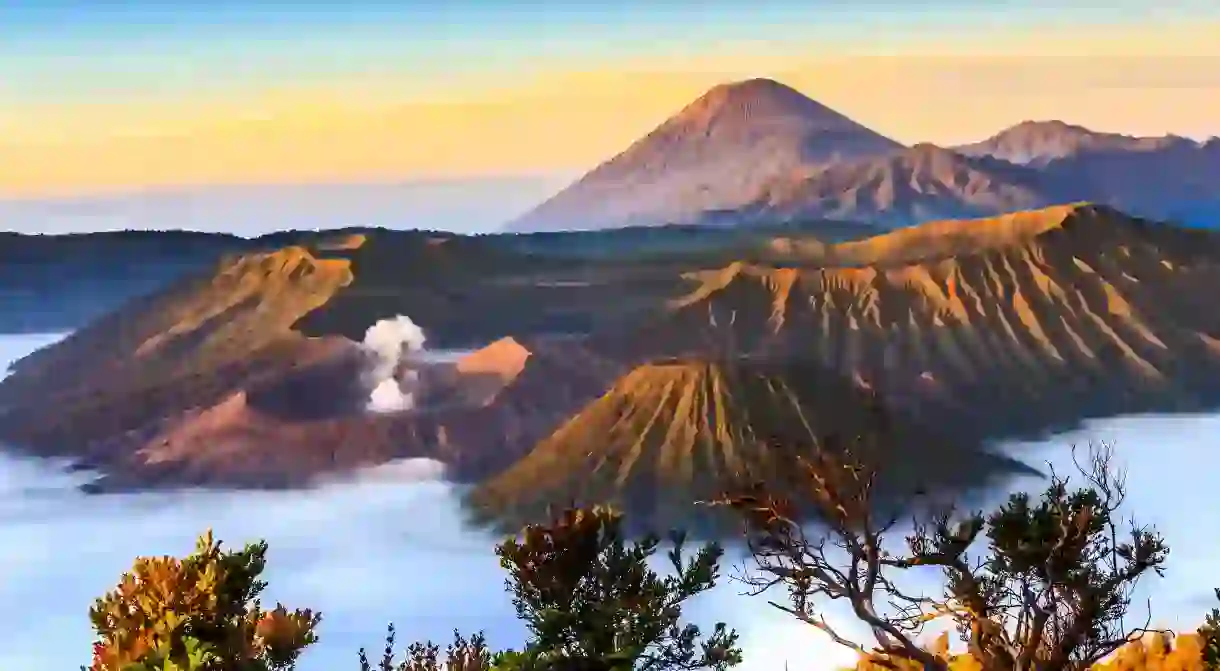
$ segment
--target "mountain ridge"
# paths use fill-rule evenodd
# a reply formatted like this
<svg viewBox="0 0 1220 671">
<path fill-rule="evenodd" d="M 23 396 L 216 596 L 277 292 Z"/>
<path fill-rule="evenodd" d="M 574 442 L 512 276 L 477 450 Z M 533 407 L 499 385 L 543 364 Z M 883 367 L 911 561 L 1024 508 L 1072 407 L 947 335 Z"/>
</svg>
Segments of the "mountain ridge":
<svg viewBox="0 0 1220 671">
<path fill-rule="evenodd" d="M 1197 410 L 1220 406 L 1220 316 L 1209 307 L 1211 288 L 1220 283 L 1220 235 L 1130 217 L 1105 205 L 1075 204 L 979 220 L 947 221 L 894 231 L 864 240 L 830 243 L 794 236 L 775 240 L 769 255 L 725 263 L 718 257 L 543 264 L 488 247 L 479 239 L 380 234 L 229 259 L 211 274 L 178 284 L 21 361 L 0 385 L 0 439 L 37 454 L 76 457 L 108 474 L 105 489 L 175 486 L 306 486 L 318 476 L 401 457 L 429 457 L 447 463 L 449 479 L 474 486 L 471 503 L 495 500 L 524 515 L 581 487 L 628 496 L 652 524 L 676 514 L 664 497 L 710 488 L 683 475 L 703 463 L 723 484 L 753 471 L 727 466 L 726 453 L 741 449 L 742 463 L 783 470 L 745 445 L 767 435 L 798 450 L 796 416 L 816 417 L 816 438 L 859 431 L 867 399 L 874 398 L 911 435 L 951 425 L 964 469 L 954 476 L 958 489 L 1019 467 L 987 456 L 989 442 L 1071 429 L 1083 419 L 1135 412 Z M 359 340 L 368 326 L 401 310 L 424 327 L 430 342 L 454 342 L 459 333 L 484 345 L 454 365 L 417 362 L 419 407 L 399 413 L 367 414 Z M 916 469 L 919 457 L 895 439 L 879 447 L 890 469 Z M 588 330 L 564 333 L 554 315 L 578 308 L 589 310 Z M 785 386 L 799 397 L 801 413 L 781 413 Z M 670 427 L 646 420 L 659 412 L 683 419 Z M 301 456 L 266 446 L 292 444 Z"/>
<path fill-rule="evenodd" d="M 908 148 L 773 80 L 757 79 L 717 85 L 652 131 L 528 213 L 505 224 L 504 231 L 587 229 L 680 222 L 717 226 L 751 225 L 801 216 L 905 226 L 946 218 L 979 217 L 1079 201 L 1104 202 L 1135 215 L 1199 225 L 1220 225 L 1220 138 L 1201 143 L 1180 136 L 1140 137 L 1096 131 L 1062 121 L 1024 121 L 977 142 L 944 148 L 922 142 Z"/>
<path fill-rule="evenodd" d="M 747 209 L 753 219 L 825 218 L 829 219 L 858 218 L 898 227 L 931 220 L 990 216 L 995 213 L 1034 209 L 1071 201 L 1065 193 L 1060 195 L 1052 182 L 1035 171 L 990 157 L 968 157 L 931 143 L 921 143 L 906 149 L 876 157 L 867 157 L 831 165 L 799 180 L 775 182 L 767 186 Z"/>
<path fill-rule="evenodd" d="M 954 151 L 969 156 L 990 156 L 1018 164 L 1044 165 L 1053 160 L 1065 158 L 1087 151 L 1154 151 L 1179 143 L 1192 143 L 1188 139 L 1173 135 L 1155 136 L 1135 136 L 1117 133 L 1095 131 L 1082 126 L 1058 120 L 1026 120 L 1005 129 L 986 139 L 977 142 L 951 147 Z"/>
</svg>

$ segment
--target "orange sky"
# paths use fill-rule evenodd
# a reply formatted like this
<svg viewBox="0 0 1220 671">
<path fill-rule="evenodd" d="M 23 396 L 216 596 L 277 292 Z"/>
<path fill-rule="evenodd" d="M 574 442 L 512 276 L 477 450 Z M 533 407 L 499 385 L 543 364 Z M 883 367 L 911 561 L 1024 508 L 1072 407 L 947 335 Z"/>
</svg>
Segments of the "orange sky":
<svg viewBox="0 0 1220 671">
<path fill-rule="evenodd" d="M 469 81 L 446 88 L 402 78 L 363 87 L 339 82 L 167 100 L 57 103 L 45 102 L 0 106 L 0 191 L 19 196 L 140 188 L 174 184 L 347 181 L 583 170 L 617 152 L 712 85 L 728 79 L 772 75 L 877 130 L 905 142 L 928 141 L 949 144 L 979 139 L 1020 120 L 1057 118 L 1095 128 L 1133 133 L 1202 136 L 1220 133 L 1220 23 L 1098 30 L 1093 37 L 1082 28 L 1033 34 L 993 32 L 973 40 L 889 42 L 883 53 L 874 44 L 824 55 L 795 48 L 788 53 L 699 55 L 663 62 L 613 64 L 566 72 L 559 63 L 510 83 Z"/>
</svg>

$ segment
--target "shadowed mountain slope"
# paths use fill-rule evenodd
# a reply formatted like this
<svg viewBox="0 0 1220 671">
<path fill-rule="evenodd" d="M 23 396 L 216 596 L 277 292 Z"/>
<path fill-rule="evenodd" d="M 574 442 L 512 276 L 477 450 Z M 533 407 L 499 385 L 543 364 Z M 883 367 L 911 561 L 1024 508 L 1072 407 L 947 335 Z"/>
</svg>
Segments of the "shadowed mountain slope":
<svg viewBox="0 0 1220 671">
<path fill-rule="evenodd" d="M 206 269 L 225 253 L 252 250 L 253 242 L 236 236 L 178 231 L 118 231 L 88 234 L 50 235 L 30 235 L 0 231 L 0 333 L 24 333 L 65 331 L 84 325 L 125 301 L 156 290 L 186 274 Z"/>
<path fill-rule="evenodd" d="M 1184 139 L 1173 136 L 1139 137 L 1115 133 L 1094 131 L 1081 126 L 1055 120 L 1045 121 L 1026 121 L 1006 129 L 983 141 L 952 147 L 955 152 L 969 156 L 989 156 L 1016 164 L 1043 165 L 1053 160 L 1064 158 L 1091 151 L 1156 151 L 1180 142 Z"/>
<path fill-rule="evenodd" d="M 892 227 L 905 226 L 931 220 L 988 216 L 1003 212 L 1031 209 L 1073 200 L 1038 172 L 988 157 L 971 158 L 931 144 L 922 144 L 882 156 L 837 163 L 796 179 L 776 179 L 763 186 L 755 200 L 738 214 L 742 222 L 809 218 L 866 220 Z"/>
<path fill-rule="evenodd" d="M 634 224 L 687 223 L 697 221 L 708 212 L 737 209 L 749 203 L 763 185 L 774 179 L 798 176 L 829 162 L 897 150 L 901 145 L 812 100 L 792 88 L 768 79 L 753 79 L 715 87 L 616 156 L 596 167 L 569 187 L 511 223 L 505 229 L 517 232 L 618 227 Z"/>
<path fill-rule="evenodd" d="M 474 491 L 470 499 L 480 512 L 510 529 L 546 518 L 547 507 L 559 503 L 609 503 L 628 508 L 642 524 L 682 519 L 686 529 L 705 528 L 712 518 L 697 522 L 692 501 L 710 500 L 729 489 L 767 481 L 776 491 L 794 485 L 787 478 L 798 471 L 797 457 L 812 456 L 817 447 L 835 449 L 859 437 L 884 431 L 885 438 L 856 444 L 858 455 L 882 464 L 883 494 L 979 485 L 989 475 L 1013 468 L 1011 463 L 952 440 L 877 407 L 870 393 L 849 379 L 814 362 L 739 358 L 667 360 L 641 365 L 619 379 L 603 396 L 584 407 L 518 462 Z"/>
<path fill-rule="evenodd" d="M 216 402 L 236 385 L 248 384 L 266 373 L 305 364 L 329 350 L 332 345 L 307 339 L 289 328 L 302 316 L 321 305 L 352 280 L 349 261 L 316 257 L 303 247 L 289 247 L 277 252 L 252 254 L 220 263 L 214 273 L 181 281 L 171 288 L 137 300 L 60 341 L 12 364 L 10 377 L 0 384 L 0 414 L 13 431 L 6 439 L 15 442 L 31 442 L 67 452 L 80 449 L 86 436 L 102 439 L 139 428 L 186 409 Z"/>
<path fill-rule="evenodd" d="M 1146 217 L 1212 228 L 1220 226 L 1220 137 L 1201 144 L 1184 138 L 1171 138 L 1162 145 L 1133 151 L 1113 150 L 1089 151 L 1051 161 L 1041 170 L 1047 179 L 1083 194 L 1083 199 L 1099 202 Z"/>
<path fill-rule="evenodd" d="M 1057 184 L 1057 195 L 1068 200 L 1085 200 L 1102 203 L 1141 216 L 1207 226 L 1220 225 L 1220 141 L 1219 137 L 1201 143 L 1181 136 L 1138 137 L 1095 131 L 1057 121 L 1021 123 L 981 142 L 954 148 L 958 153 L 974 156 L 986 156 L 1029 165 L 1037 169 L 1047 184 Z"/>
<path fill-rule="evenodd" d="M 388 240 L 388 246 L 405 246 L 429 240 L 457 239 L 457 247 L 472 243 L 451 233 L 355 228 L 327 231 L 283 231 L 255 238 L 182 231 L 128 231 L 54 235 L 36 235 L 0 232 L 0 334 L 64 332 L 80 328 L 118 308 L 129 300 L 165 289 L 188 276 L 211 272 L 226 255 L 274 252 L 293 245 L 308 248 L 356 235 Z M 725 262 L 764 247 L 768 234 L 813 235 L 828 242 L 865 237 L 883 230 L 855 222 L 805 221 L 748 229 L 709 228 L 702 226 L 669 226 L 558 234 L 479 236 L 477 244 L 486 253 L 535 257 L 535 266 L 550 259 L 569 263 L 638 260 L 640 255 L 697 258 L 720 254 Z M 405 255 L 419 254 L 419 250 L 403 249 Z"/>
</svg>

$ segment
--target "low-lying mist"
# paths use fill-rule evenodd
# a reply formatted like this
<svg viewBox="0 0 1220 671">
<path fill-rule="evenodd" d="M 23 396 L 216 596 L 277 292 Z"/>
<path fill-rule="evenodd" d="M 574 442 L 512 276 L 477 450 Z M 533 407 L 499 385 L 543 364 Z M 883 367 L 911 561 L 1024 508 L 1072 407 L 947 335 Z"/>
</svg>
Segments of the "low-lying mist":
<svg viewBox="0 0 1220 671">
<path fill-rule="evenodd" d="M 433 461 L 400 462 L 346 477 L 331 478 L 306 492 L 189 492 L 86 496 L 74 488 L 89 475 L 65 473 L 57 463 L 0 456 L 0 635 L 0 670 L 73 669 L 87 662 L 91 633 L 86 613 L 94 598 L 111 588 L 137 555 L 188 554 L 198 533 L 210 527 L 228 546 L 265 538 L 270 546 L 266 601 L 322 610 L 321 641 L 302 658 L 301 671 L 354 671 L 359 646 L 379 651 L 387 621 L 395 622 L 401 645 L 424 637 L 445 644 L 456 627 L 467 633 L 483 629 L 494 646 L 518 646 L 526 635 L 514 614 L 493 549 L 498 537 L 462 527 L 457 491 L 439 479 L 443 470 Z M 1216 529 L 1220 529 L 1220 509 L 1208 495 L 1220 457 L 1215 456 L 1220 416 L 1128 418 L 1093 424 L 1080 432 L 1045 443 L 1012 446 L 1033 461 L 1050 459 L 1062 473 L 1071 467 L 1068 446 L 1097 438 L 1115 443 L 1119 460 L 1129 468 L 1129 507 L 1141 521 L 1155 523 L 1168 537 L 1172 550 L 1167 578 L 1145 583 L 1143 592 L 1153 595 L 1154 623 L 1194 627 L 1220 580 L 1215 574 Z M 765 598 L 743 596 L 744 586 L 728 582 L 696 602 L 688 615 L 705 627 L 721 619 L 742 632 L 747 671 L 829 669 L 852 663 L 853 656 L 818 633 L 767 606 Z M 9 360 L 55 338 L 0 338 L 0 355 Z M 831 608 L 830 619 L 844 632 L 864 634 L 841 608 Z M 1013 486 L 1037 489 L 1041 484 L 1027 481 Z"/>
</svg>

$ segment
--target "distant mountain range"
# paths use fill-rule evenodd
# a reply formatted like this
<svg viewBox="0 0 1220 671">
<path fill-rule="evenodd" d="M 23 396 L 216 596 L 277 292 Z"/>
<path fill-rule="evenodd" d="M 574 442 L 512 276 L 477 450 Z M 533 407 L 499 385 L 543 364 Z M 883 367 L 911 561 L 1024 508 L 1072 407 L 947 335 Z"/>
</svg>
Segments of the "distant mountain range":
<svg viewBox="0 0 1220 671">
<path fill-rule="evenodd" d="M 523 232 L 684 223 L 743 225 L 800 218 L 857 220 L 901 226 L 937 219 L 988 216 L 1019 209 L 1085 201 L 1114 205 L 1136 215 L 1200 225 L 1220 223 L 1220 138 L 1201 143 L 1177 136 L 1137 137 L 1094 131 L 1060 121 L 1026 121 L 977 143 L 948 148 L 923 143 L 907 148 L 774 80 L 754 79 L 715 87 L 616 156 L 598 166 L 564 190 L 506 226 L 506 231 Z"/>
<path fill-rule="evenodd" d="M 193 274 L 211 272 L 224 256 L 277 250 L 289 245 L 311 245 L 320 239 L 348 234 L 359 234 L 386 229 L 351 228 L 328 231 L 291 230 L 250 238 L 226 234 L 183 231 L 124 231 L 47 235 L 0 232 L 0 334 L 61 332 L 79 328 L 125 303 Z M 738 253 L 746 247 L 762 248 L 775 236 L 812 236 L 823 242 L 836 242 L 884 232 L 882 228 L 846 221 L 807 220 L 748 227 L 664 226 L 621 228 L 572 233 L 545 233 L 530 235 L 485 235 L 480 238 L 494 249 L 555 259 L 609 259 L 647 255 L 651 256 Z M 417 231 L 415 237 L 445 239 L 454 237 L 453 233 Z"/>
</svg>

